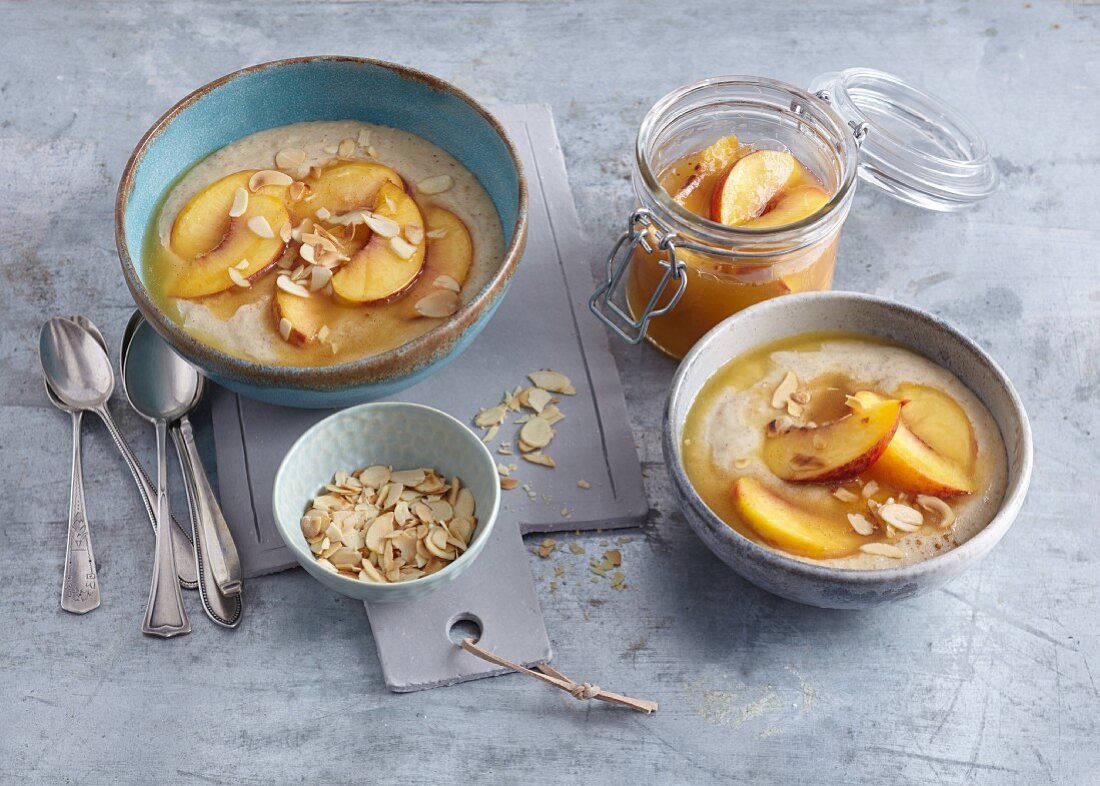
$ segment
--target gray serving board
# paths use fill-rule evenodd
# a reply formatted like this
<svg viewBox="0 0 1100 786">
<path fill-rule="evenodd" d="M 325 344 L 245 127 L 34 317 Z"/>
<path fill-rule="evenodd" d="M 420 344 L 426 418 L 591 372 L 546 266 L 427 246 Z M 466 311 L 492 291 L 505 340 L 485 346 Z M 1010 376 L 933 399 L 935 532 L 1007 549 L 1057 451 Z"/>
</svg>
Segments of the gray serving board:
<svg viewBox="0 0 1100 786">
<path fill-rule="evenodd" d="M 468 423 L 479 410 L 499 402 L 505 390 L 527 383 L 526 373 L 546 366 L 569 375 L 578 391 L 576 396 L 563 396 L 560 406 L 567 418 L 556 426 L 557 436 L 547 450 L 559 466 L 554 470 L 526 462 L 517 455 L 497 457 L 501 463 L 519 465 L 514 475 L 534 491 L 533 497 L 521 488 L 504 492 L 500 526 L 518 526 L 523 533 L 636 526 L 647 512 L 641 469 L 627 416 L 620 379 L 603 330 L 587 310 L 587 300 L 594 286 L 590 270 L 591 255 L 600 251 L 583 240 L 552 116 L 547 105 L 533 104 L 505 108 L 497 113 L 516 145 L 524 165 L 530 192 L 529 228 L 526 251 L 499 311 L 476 341 L 446 368 L 392 398 L 435 406 Z M 256 402 L 212 384 L 212 416 L 222 506 L 240 552 L 246 578 L 286 569 L 297 564 L 276 533 L 272 520 L 271 494 L 274 476 L 281 459 L 300 434 L 330 412 L 321 410 L 297 410 Z M 502 427 L 492 449 L 502 441 L 516 442 L 516 426 Z M 588 481 L 590 489 L 578 488 L 578 480 Z"/>
</svg>

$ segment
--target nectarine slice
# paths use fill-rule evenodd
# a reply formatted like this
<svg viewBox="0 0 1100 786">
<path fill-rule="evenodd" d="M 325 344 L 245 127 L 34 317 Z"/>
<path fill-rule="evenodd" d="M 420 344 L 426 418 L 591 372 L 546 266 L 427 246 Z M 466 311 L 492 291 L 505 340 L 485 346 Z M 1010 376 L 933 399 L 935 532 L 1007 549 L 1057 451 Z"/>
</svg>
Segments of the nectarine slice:
<svg viewBox="0 0 1100 786">
<path fill-rule="evenodd" d="M 715 190 L 712 198 L 711 219 L 728 226 L 739 226 L 763 213 L 770 202 L 794 179 L 801 165 L 791 154 L 784 151 L 760 150 L 745 156 L 737 161 Z"/>
<path fill-rule="evenodd" d="M 801 186 L 779 194 L 763 214 L 740 224 L 746 228 L 771 228 L 784 226 L 795 223 L 814 214 L 829 202 L 830 197 L 824 190 L 816 186 Z"/>
<path fill-rule="evenodd" d="M 285 340 L 298 346 L 302 346 L 314 340 L 324 325 L 324 318 L 318 308 L 318 297 L 303 298 L 287 292 L 280 288 L 276 288 L 273 305 L 280 334 L 283 335 L 282 319 L 286 319 L 289 324 L 289 329 L 285 334 Z"/>
<path fill-rule="evenodd" d="M 852 478 L 868 469 L 884 454 L 901 420 L 902 401 L 885 400 L 852 413 L 832 423 L 812 428 L 795 428 L 765 440 L 762 457 L 769 468 L 777 477 L 791 482 L 808 483 L 838 482 Z"/>
<path fill-rule="evenodd" d="M 256 170 L 245 170 L 226 176 L 211 184 L 195 195 L 179 213 L 173 223 L 170 236 L 170 246 L 175 253 L 187 260 L 191 260 L 209 252 L 221 243 L 227 232 L 231 218 L 229 214 L 238 189 L 244 189 L 249 199 L 257 194 L 284 199 L 287 191 L 287 186 L 263 186 L 256 193 L 249 191 L 249 181 Z M 281 225 L 272 225 L 277 235 Z"/>
<path fill-rule="evenodd" d="M 909 400 L 903 412 L 903 423 L 919 438 L 936 452 L 957 464 L 968 473 L 972 471 L 977 456 L 978 448 L 972 425 L 965 411 L 955 399 L 939 389 L 916 383 L 905 383 L 896 390 L 896 397 Z"/>
<path fill-rule="evenodd" d="M 182 255 L 182 265 L 166 289 L 168 296 L 180 298 L 196 298 L 218 293 L 237 285 L 236 280 L 251 279 L 265 271 L 279 259 L 286 247 L 279 234 L 280 228 L 290 220 L 282 200 L 253 192 L 249 198 L 246 211 L 238 217 L 224 219 L 223 235 L 214 247 L 190 259 Z"/>
<path fill-rule="evenodd" d="M 830 504 L 826 510 L 804 508 L 786 498 L 754 477 L 744 476 L 735 481 L 731 491 L 731 499 L 738 515 L 762 540 L 772 546 L 788 552 L 816 559 L 824 559 L 844 556 L 856 552 L 864 540 L 847 525 L 846 515 L 842 506 Z"/>
<path fill-rule="evenodd" d="M 425 211 L 428 233 L 427 238 L 427 263 L 430 276 L 435 277 L 443 275 L 451 276 L 460 286 L 466 282 L 473 257 L 473 242 L 465 223 L 450 211 L 436 206 L 430 206 Z"/>
<path fill-rule="evenodd" d="M 975 489 L 969 474 L 963 467 L 937 452 L 921 439 L 905 424 L 902 420 L 887 447 L 872 468 L 872 475 L 881 482 L 900 490 L 941 497 L 971 494 Z M 858 406 L 865 406 L 864 413 L 881 405 L 882 397 L 870 391 L 861 391 L 853 396 Z"/>
<path fill-rule="evenodd" d="M 318 175 L 309 177 L 304 181 L 308 187 L 301 198 L 289 204 L 290 212 L 296 224 L 306 217 L 316 219 L 318 210 L 322 208 L 332 215 L 337 215 L 360 209 L 371 209 L 383 184 L 389 182 L 403 192 L 404 184 L 400 176 L 391 168 L 381 164 L 357 161 L 337 164 L 321 171 Z"/>
<path fill-rule="evenodd" d="M 395 221 L 402 234 L 394 237 L 385 237 L 377 233 L 332 277 L 333 290 L 343 300 L 356 303 L 370 303 L 388 300 L 401 294 L 415 283 L 425 264 L 425 241 L 424 220 L 415 202 L 398 185 L 385 181 L 378 190 L 373 212 L 377 215 Z M 419 241 L 414 243 L 409 240 L 409 235 Z M 415 227 L 418 232 L 408 230 L 410 226 Z"/>
</svg>

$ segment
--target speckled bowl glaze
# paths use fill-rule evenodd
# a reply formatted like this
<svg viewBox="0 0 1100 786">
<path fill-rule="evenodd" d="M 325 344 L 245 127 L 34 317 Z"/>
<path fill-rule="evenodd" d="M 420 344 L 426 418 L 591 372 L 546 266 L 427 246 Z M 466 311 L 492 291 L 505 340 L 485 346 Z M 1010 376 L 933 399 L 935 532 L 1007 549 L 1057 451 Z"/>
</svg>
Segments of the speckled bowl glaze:
<svg viewBox="0 0 1100 786">
<path fill-rule="evenodd" d="M 420 597 L 452 582 L 468 568 L 483 550 L 497 519 L 500 501 L 499 479 L 493 457 L 477 435 L 453 417 L 433 408 L 417 404 L 380 402 L 356 406 L 327 417 L 305 432 L 293 445 L 276 472 L 273 493 L 273 509 L 277 531 L 303 568 L 325 586 L 347 596 L 370 602 L 405 601 Z M 300 529 L 300 520 L 312 498 L 317 495 L 339 470 L 351 471 L 375 464 L 389 465 L 395 469 L 434 468 L 447 477 L 458 476 L 475 497 L 477 525 L 467 551 L 442 570 L 420 579 L 393 584 L 368 583 L 341 576 L 318 565 Z"/>
<path fill-rule="evenodd" d="M 381 61 L 347 57 L 309 57 L 266 63 L 237 71 L 196 90 L 176 104 L 149 129 L 137 145 L 122 175 L 116 203 L 116 241 L 126 283 L 143 315 L 176 350 L 214 380 L 242 394 L 268 402 L 299 407 L 338 407 L 384 397 L 420 381 L 459 355 L 482 330 L 501 302 L 523 250 L 527 223 L 527 190 L 517 153 L 500 124 L 474 100 L 450 84 L 428 74 Z M 506 249 L 499 267 L 480 291 L 451 318 L 419 337 L 395 349 L 356 361 L 320 368 L 291 368 L 246 361 L 196 340 L 157 308 L 143 281 L 142 240 L 153 215 L 168 190 L 192 165 L 237 139 L 268 128 L 312 120 L 358 120 L 408 130 L 446 150 L 477 176 L 492 200 L 501 220 Z"/>
<path fill-rule="evenodd" d="M 975 343 L 936 317 L 900 303 L 857 293 L 821 292 L 786 296 L 755 305 L 725 320 L 703 337 L 682 362 L 674 380 L 667 405 L 663 431 L 664 454 L 677 500 L 693 530 L 715 554 L 748 580 L 777 595 L 809 605 L 830 608 L 863 608 L 908 598 L 935 589 L 985 556 L 1010 528 L 1022 506 L 1032 471 L 1032 436 L 1026 412 L 1010 381 L 994 361 Z M 882 337 L 920 353 L 955 374 L 990 410 L 1007 448 L 1008 485 L 997 516 L 973 538 L 952 550 L 914 565 L 879 570 L 850 570 L 799 561 L 746 538 L 725 524 L 699 497 L 685 474 L 681 452 L 683 425 L 689 410 L 704 383 L 728 361 L 766 343 L 807 332 L 841 330 Z"/>
</svg>

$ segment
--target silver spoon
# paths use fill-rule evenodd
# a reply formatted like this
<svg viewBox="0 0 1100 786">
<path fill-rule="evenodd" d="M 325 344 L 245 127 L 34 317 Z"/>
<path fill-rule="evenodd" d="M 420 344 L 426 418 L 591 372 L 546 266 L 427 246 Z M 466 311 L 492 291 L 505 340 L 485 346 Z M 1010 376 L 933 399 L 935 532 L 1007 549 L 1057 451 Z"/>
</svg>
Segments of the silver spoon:
<svg viewBox="0 0 1100 786">
<path fill-rule="evenodd" d="M 72 459 L 70 504 L 60 606 L 63 610 L 77 614 L 84 614 L 98 607 L 101 601 L 96 568 L 87 521 L 82 468 L 82 425 L 83 409 L 64 402 L 53 389 L 49 381 L 50 370 L 56 362 L 71 350 L 62 327 L 54 324 L 57 320 L 49 320 L 40 331 L 40 356 L 46 381 L 47 394 L 54 405 L 70 414 L 72 430 Z"/>
<path fill-rule="evenodd" d="M 106 404 L 115 386 L 112 373 L 109 388 L 104 392 L 102 404 L 91 409 L 102 420 L 118 450 L 126 463 L 136 484 L 152 528 L 155 533 L 156 527 L 154 491 L 145 471 L 119 430 Z M 172 539 L 177 561 L 177 571 L 180 584 L 186 588 L 194 590 L 197 586 L 197 578 L 194 560 L 189 558 L 192 552 L 192 546 L 185 529 L 173 517 Z M 90 334 L 103 351 L 103 356 L 107 356 L 106 342 L 97 327 L 85 317 L 77 316 L 68 319 Z M 54 403 L 60 406 L 67 406 L 58 398 L 47 372 L 46 379 L 47 394 Z"/>
<path fill-rule="evenodd" d="M 227 627 L 236 627 L 242 616 L 240 562 L 235 545 L 201 462 L 188 416 L 184 414 L 169 426 L 180 462 L 188 498 L 194 537 L 194 559 L 198 570 L 200 597 L 207 615 L 217 624 Z M 151 330 L 140 313 L 135 311 L 125 329 L 121 347 L 123 381 L 126 385 L 126 369 L 130 343 L 139 329 Z M 199 379 L 195 392 L 195 397 L 188 410 L 198 404 L 204 390 L 204 378 L 192 369 Z M 220 570 L 229 578 L 224 583 L 231 591 L 227 592 L 218 576 Z"/>
<path fill-rule="evenodd" d="M 176 565 L 170 537 L 170 514 L 167 484 L 167 453 L 168 423 L 186 413 L 196 394 L 197 380 L 193 371 L 150 329 L 136 331 L 127 349 L 127 360 L 124 366 L 124 389 L 131 406 L 154 424 L 156 433 L 157 463 L 157 531 L 153 572 L 148 603 L 142 629 L 145 634 L 167 637 L 189 633 L 191 628 L 176 575 Z"/>
</svg>

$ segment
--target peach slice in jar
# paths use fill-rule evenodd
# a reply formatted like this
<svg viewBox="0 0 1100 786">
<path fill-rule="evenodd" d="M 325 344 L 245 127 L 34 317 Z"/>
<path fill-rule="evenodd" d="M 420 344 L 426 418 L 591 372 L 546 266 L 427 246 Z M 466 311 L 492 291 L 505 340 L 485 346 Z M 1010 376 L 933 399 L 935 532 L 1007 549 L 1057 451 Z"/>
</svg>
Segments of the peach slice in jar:
<svg viewBox="0 0 1100 786">
<path fill-rule="evenodd" d="M 354 254 L 351 258 L 332 278 L 333 292 L 345 301 L 355 303 L 372 303 L 390 300 L 402 294 L 416 282 L 424 267 L 426 245 L 423 216 L 413 199 L 398 186 L 391 182 L 384 182 L 379 189 L 374 204 L 374 232 L 365 246 Z M 407 238 L 410 234 L 419 240 L 415 243 Z M 409 227 L 416 227 L 420 231 L 410 233 Z"/>
<path fill-rule="evenodd" d="M 818 483 L 837 482 L 852 478 L 867 470 L 883 456 L 893 438 L 901 420 L 903 401 L 883 400 L 859 409 L 832 423 L 811 428 L 799 427 L 766 438 L 763 449 L 763 461 L 777 478 L 796 483 Z"/>
<path fill-rule="evenodd" d="M 847 525 L 845 513 L 841 506 L 831 504 L 825 509 L 805 507 L 787 498 L 755 477 L 745 476 L 738 479 L 731 488 L 730 496 L 737 514 L 766 543 L 787 552 L 816 559 L 825 559 L 853 554 L 866 540 Z"/>
</svg>

